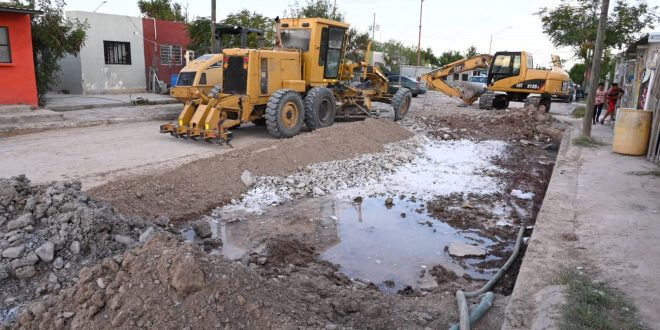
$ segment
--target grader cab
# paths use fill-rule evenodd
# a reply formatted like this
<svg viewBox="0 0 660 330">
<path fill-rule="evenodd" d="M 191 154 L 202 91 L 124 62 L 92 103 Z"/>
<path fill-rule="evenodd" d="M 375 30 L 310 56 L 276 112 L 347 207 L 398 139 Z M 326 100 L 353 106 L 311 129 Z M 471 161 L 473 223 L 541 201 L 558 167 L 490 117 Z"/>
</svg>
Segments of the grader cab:
<svg viewBox="0 0 660 330">
<path fill-rule="evenodd" d="M 365 63 L 345 63 L 343 59 L 346 47 L 348 24 L 321 18 L 295 18 L 277 20 L 277 41 L 274 49 L 252 49 L 232 48 L 223 50 L 223 64 L 222 82 L 206 94 L 199 90 L 195 92 L 195 97 L 187 102 L 176 123 L 162 124 L 160 131 L 175 136 L 221 143 L 230 141 L 232 135 L 229 129 L 248 122 L 266 126 L 270 134 L 277 138 L 287 138 L 298 134 L 304 123 L 310 129 L 316 129 L 332 125 L 336 118 L 351 118 L 371 116 L 371 100 L 392 104 L 395 119 L 402 119 L 410 108 L 411 96 L 409 90 L 401 89 L 394 95 L 387 95 L 387 79 L 377 68 L 369 66 Z M 357 84 L 351 81 L 357 68 L 363 68 L 362 82 Z"/>
</svg>

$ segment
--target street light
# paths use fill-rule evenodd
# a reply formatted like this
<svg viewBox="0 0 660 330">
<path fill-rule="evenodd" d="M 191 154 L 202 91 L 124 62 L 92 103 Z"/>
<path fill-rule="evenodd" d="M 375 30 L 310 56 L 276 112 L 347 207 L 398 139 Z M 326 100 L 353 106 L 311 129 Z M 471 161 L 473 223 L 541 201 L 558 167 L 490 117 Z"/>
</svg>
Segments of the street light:
<svg viewBox="0 0 660 330">
<path fill-rule="evenodd" d="M 488 54 L 491 54 L 491 50 L 493 37 L 494 36 L 507 30 L 512 28 L 512 26 L 509 26 L 493 34 L 491 34 L 490 38 L 489 49 Z"/>
<path fill-rule="evenodd" d="M 96 13 L 99 8 L 104 4 L 108 2 L 107 1 L 103 1 L 95 8 L 97 9 L 94 9 L 93 13 Z"/>
</svg>

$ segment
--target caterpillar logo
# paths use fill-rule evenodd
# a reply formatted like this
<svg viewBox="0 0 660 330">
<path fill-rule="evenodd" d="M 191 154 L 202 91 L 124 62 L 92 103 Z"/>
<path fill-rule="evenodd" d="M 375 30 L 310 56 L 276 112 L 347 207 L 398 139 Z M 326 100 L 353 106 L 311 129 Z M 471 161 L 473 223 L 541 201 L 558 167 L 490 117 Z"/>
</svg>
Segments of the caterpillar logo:
<svg viewBox="0 0 660 330">
<path fill-rule="evenodd" d="M 460 64 L 458 65 L 452 69 L 452 72 L 455 73 L 462 72 L 464 67 L 464 64 Z"/>
<path fill-rule="evenodd" d="M 545 80 L 540 79 L 537 79 L 533 80 L 529 80 L 517 83 L 510 88 L 518 89 L 537 90 L 541 90 L 543 89 L 545 84 Z"/>
</svg>

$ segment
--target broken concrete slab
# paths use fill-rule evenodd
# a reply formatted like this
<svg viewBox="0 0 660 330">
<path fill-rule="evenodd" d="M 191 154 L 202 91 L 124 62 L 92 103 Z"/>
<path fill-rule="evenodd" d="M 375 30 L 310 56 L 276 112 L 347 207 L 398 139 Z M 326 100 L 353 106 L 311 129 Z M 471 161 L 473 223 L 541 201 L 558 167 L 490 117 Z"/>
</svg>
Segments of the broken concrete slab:
<svg viewBox="0 0 660 330">
<path fill-rule="evenodd" d="M 463 242 L 459 241 L 453 241 L 449 246 L 449 254 L 455 257 L 478 257 L 485 256 L 486 253 L 485 250 L 477 246 L 467 244 Z"/>
</svg>

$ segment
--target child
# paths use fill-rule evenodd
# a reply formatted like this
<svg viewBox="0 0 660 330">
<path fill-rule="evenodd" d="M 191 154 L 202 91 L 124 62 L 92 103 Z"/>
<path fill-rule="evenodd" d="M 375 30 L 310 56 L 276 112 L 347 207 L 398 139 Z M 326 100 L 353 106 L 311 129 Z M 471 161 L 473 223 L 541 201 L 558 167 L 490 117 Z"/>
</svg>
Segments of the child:
<svg viewBox="0 0 660 330">
<path fill-rule="evenodd" d="M 603 108 L 605 99 L 607 93 L 604 89 L 604 83 L 599 83 L 595 95 L 595 101 L 594 105 L 592 123 L 593 125 L 597 124 Z"/>
<path fill-rule="evenodd" d="M 614 119 L 614 112 L 616 108 L 617 101 L 621 98 L 624 93 L 624 91 L 618 87 L 618 83 L 614 83 L 610 89 L 607 94 L 608 102 L 608 110 L 604 117 L 601 120 L 601 124 L 604 124 L 605 119 L 609 116 Z"/>
</svg>

